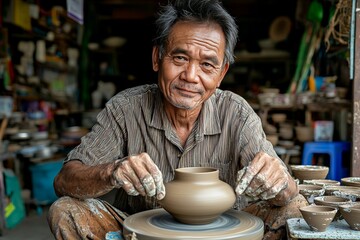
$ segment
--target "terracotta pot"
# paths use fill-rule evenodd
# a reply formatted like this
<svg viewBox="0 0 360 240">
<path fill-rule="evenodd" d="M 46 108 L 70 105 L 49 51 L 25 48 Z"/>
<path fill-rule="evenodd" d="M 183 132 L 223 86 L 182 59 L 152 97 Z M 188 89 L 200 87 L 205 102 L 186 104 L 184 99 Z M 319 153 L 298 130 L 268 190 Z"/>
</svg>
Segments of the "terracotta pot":
<svg viewBox="0 0 360 240">
<path fill-rule="evenodd" d="M 166 194 L 164 198 L 159 202 L 162 207 L 171 214 L 174 218 L 180 222 L 188 224 L 204 224 L 211 223 L 223 213 L 231 208 L 235 202 L 236 196 L 232 187 L 219 179 L 219 172 L 216 168 L 198 167 L 190 167 L 188 168 L 180 168 L 175 170 L 175 176 L 173 180 L 165 184 Z"/>
<path fill-rule="evenodd" d="M 327 179 L 313 179 L 309 180 L 304 180 L 303 183 L 306 184 L 310 184 L 315 185 L 322 186 L 326 188 L 330 186 L 339 186 L 340 184 L 340 182 L 335 180 Z"/>
<path fill-rule="evenodd" d="M 329 169 L 330 168 L 326 166 L 310 165 L 292 165 L 290 166 L 293 176 L 296 178 L 300 180 L 306 180 L 321 179 L 325 179 L 328 173 Z"/>
<path fill-rule="evenodd" d="M 300 184 L 298 185 L 299 191 L 299 193 L 303 195 L 311 205 L 314 201 L 314 198 L 320 196 L 324 195 L 325 191 L 325 188 L 321 186 L 316 185 L 304 184 Z"/>
<path fill-rule="evenodd" d="M 360 205 L 359 203 L 353 204 L 343 205 L 339 206 L 339 210 L 341 214 L 345 220 L 349 225 L 351 229 L 355 230 L 360 231 Z"/>
<path fill-rule="evenodd" d="M 338 210 L 334 207 L 326 206 L 322 206 L 311 205 L 300 208 L 300 211 L 304 219 L 309 226 L 312 231 L 323 232 L 324 232 L 329 225 L 332 221 L 334 217 Z"/>
<path fill-rule="evenodd" d="M 360 187 L 360 177 L 345 177 L 347 178 L 342 178 L 341 181 L 342 185 L 351 186 Z"/>
<path fill-rule="evenodd" d="M 340 207 L 338 206 L 345 205 L 351 203 L 351 200 L 346 198 L 335 196 L 320 196 L 314 198 L 314 203 L 317 205 L 329 206 L 334 207 L 338 209 Z M 340 211 L 338 212 L 337 212 L 333 219 L 334 221 L 337 220 L 341 219 L 341 215 Z"/>
</svg>

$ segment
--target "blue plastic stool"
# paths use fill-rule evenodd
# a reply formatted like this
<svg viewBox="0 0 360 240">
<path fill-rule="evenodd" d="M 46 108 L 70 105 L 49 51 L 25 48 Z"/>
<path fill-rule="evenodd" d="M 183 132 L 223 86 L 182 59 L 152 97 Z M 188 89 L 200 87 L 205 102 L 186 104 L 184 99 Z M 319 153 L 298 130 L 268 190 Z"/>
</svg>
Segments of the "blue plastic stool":
<svg viewBox="0 0 360 240">
<path fill-rule="evenodd" d="M 337 142 L 306 142 L 304 145 L 302 159 L 302 165 L 313 165 L 313 154 L 329 154 L 330 156 L 329 168 L 329 172 L 326 179 L 330 179 L 339 181 L 343 178 L 349 176 L 349 167 L 343 165 L 343 152 L 350 152 L 351 145 L 350 142 L 340 141 Z"/>
</svg>

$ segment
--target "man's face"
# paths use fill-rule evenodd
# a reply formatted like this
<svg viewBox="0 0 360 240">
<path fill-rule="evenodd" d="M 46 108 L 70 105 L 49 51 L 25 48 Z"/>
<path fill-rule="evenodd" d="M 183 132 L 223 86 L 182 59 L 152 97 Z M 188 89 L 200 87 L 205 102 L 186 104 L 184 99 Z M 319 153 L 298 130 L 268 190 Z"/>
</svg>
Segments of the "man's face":
<svg viewBox="0 0 360 240">
<path fill-rule="evenodd" d="M 177 22 L 173 27 L 168 40 L 166 51 L 162 59 L 158 59 L 158 50 L 155 46 L 153 50 L 153 67 L 154 71 L 158 71 L 158 84 L 167 102 L 177 108 L 191 110 L 201 106 L 203 102 L 209 98 L 220 84 L 229 67 L 229 64 L 224 64 L 225 38 L 222 29 L 218 24 L 210 23 Z"/>
</svg>

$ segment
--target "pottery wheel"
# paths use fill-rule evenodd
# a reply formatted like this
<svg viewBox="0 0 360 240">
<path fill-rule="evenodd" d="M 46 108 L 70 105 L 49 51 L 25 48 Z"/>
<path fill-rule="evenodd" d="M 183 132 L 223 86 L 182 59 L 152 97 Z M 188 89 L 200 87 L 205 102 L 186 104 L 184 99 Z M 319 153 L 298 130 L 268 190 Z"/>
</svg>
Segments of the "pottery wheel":
<svg viewBox="0 0 360 240">
<path fill-rule="evenodd" d="M 224 213 L 212 223 L 200 225 L 183 224 L 174 219 L 167 211 L 162 208 L 142 212 L 132 215 L 125 219 L 124 224 L 124 234 L 127 235 L 134 232 L 139 240 L 186 239 L 194 239 L 219 240 L 232 239 L 261 240 L 264 232 L 264 225 L 262 219 L 242 211 L 230 210 Z"/>
</svg>

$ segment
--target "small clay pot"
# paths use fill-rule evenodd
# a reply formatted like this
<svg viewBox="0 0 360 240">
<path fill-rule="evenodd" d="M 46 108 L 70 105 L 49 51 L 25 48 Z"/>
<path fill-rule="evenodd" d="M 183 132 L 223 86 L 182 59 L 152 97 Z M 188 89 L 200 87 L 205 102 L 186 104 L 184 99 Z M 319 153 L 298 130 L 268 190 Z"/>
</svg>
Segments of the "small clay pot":
<svg viewBox="0 0 360 240">
<path fill-rule="evenodd" d="M 171 214 L 174 218 L 180 222 L 188 224 L 207 224 L 212 222 L 223 213 L 231 208 L 235 202 L 236 199 L 235 192 L 231 186 L 219 179 L 219 172 L 216 168 L 198 167 L 191 167 L 187 168 L 180 168 L 175 170 L 175 176 L 173 180 L 165 184 L 166 194 L 164 198 L 159 203 L 163 208 Z"/>
<path fill-rule="evenodd" d="M 349 225 L 351 229 L 355 230 L 360 231 L 360 204 L 358 203 L 354 204 L 343 205 L 339 206 L 339 210 L 341 214 L 345 220 Z"/>
<path fill-rule="evenodd" d="M 304 180 L 303 183 L 305 184 L 309 184 L 322 186 L 326 188 L 330 186 L 339 186 L 340 184 L 340 182 L 335 180 L 327 179 L 313 179 L 311 180 Z"/>
<path fill-rule="evenodd" d="M 333 196 L 319 196 L 321 197 L 315 197 L 314 199 L 314 203 L 317 205 L 336 207 L 338 210 L 339 206 L 348 204 L 352 202 L 351 200 L 343 197 Z M 341 218 L 341 213 L 339 212 L 335 215 L 334 220 L 342 219 Z"/>
<path fill-rule="evenodd" d="M 360 187 L 360 177 L 348 177 L 346 178 L 342 178 L 341 181 L 342 185 L 351 186 Z"/>
<path fill-rule="evenodd" d="M 334 192 L 337 191 L 341 192 L 354 191 L 360 191 L 360 189 L 359 187 L 351 186 L 335 185 L 327 185 L 325 191 L 325 195 L 335 195 Z"/>
<path fill-rule="evenodd" d="M 300 184 L 298 185 L 299 191 L 299 193 L 303 195 L 311 205 L 314 201 L 314 198 L 320 196 L 324 195 L 325 191 L 325 188 L 321 186 L 316 185 L 304 184 Z"/>
<path fill-rule="evenodd" d="M 290 165 L 291 171 L 294 177 L 302 181 L 305 180 L 321 179 L 325 179 L 328 173 L 329 169 L 330 168 L 326 166 L 310 165 Z"/>
<path fill-rule="evenodd" d="M 323 232 L 324 232 L 333 220 L 334 217 L 338 210 L 334 207 L 326 206 L 308 205 L 310 206 L 305 206 L 300 208 L 300 211 L 304 219 L 309 226 L 312 231 Z"/>
</svg>

